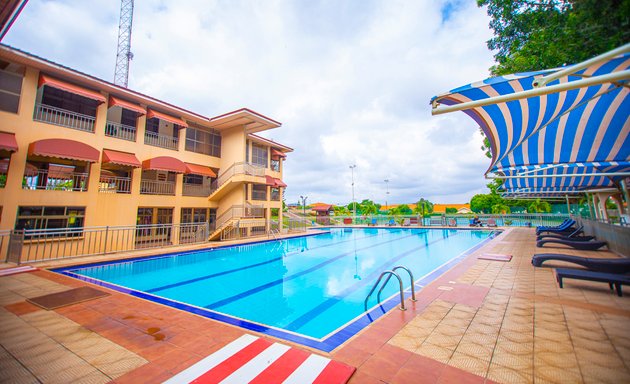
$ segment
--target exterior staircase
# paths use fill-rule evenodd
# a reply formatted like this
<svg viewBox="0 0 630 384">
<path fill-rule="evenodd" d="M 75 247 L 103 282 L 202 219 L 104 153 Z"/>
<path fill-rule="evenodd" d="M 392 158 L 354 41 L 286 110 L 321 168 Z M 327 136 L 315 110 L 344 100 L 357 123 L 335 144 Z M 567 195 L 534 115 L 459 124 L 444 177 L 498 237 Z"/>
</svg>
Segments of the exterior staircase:
<svg viewBox="0 0 630 384">
<path fill-rule="evenodd" d="M 240 230 L 244 228 L 249 228 L 266 227 L 267 223 L 264 217 L 264 206 L 246 205 L 234 205 L 217 217 L 216 224 L 216 229 L 209 235 L 209 240 L 228 240 L 240 237 Z"/>
<path fill-rule="evenodd" d="M 265 175 L 265 168 L 248 163 L 243 162 L 239 162 L 233 164 L 223 172 L 219 176 L 215 182 L 213 183 L 211 188 L 213 191 L 208 198 L 211 201 L 219 201 L 235 188 L 247 183 L 260 183 L 264 184 L 266 182 Z"/>
</svg>

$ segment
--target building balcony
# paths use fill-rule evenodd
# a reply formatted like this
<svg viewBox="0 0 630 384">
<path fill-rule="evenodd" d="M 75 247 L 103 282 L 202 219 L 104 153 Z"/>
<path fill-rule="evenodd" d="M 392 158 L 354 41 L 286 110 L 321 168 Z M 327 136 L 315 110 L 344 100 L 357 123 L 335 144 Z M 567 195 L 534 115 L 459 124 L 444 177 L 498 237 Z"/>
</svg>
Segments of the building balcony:
<svg viewBox="0 0 630 384">
<path fill-rule="evenodd" d="M 202 185 L 198 184 L 184 183 L 183 188 L 182 195 L 185 196 L 203 197 L 207 197 L 211 194 L 213 190 L 210 185 Z"/>
<path fill-rule="evenodd" d="M 38 169 L 34 173 L 24 176 L 23 189 L 34 190 L 47 190 L 70 191 L 77 191 L 82 192 L 87 191 L 87 188 L 89 173 L 80 173 L 52 171 L 45 169 Z"/>
<path fill-rule="evenodd" d="M 105 176 L 101 176 L 99 183 L 99 192 L 104 193 L 122 193 L 127 194 L 131 193 L 131 178 L 127 177 Z"/>
<path fill-rule="evenodd" d="M 82 114 L 42 104 L 36 104 L 33 119 L 36 121 L 45 122 L 51 124 L 65 127 L 93 133 L 95 129 L 95 117 Z"/>
<path fill-rule="evenodd" d="M 131 126 L 121 124 L 109 121 L 107 121 L 105 131 L 106 136 L 113 137 L 134 142 L 136 141 L 136 128 Z"/>
<path fill-rule="evenodd" d="M 146 131 L 145 134 L 145 144 L 158 147 L 174 150 L 178 150 L 179 141 L 178 137 L 177 137 Z"/>
<path fill-rule="evenodd" d="M 175 182 L 168 181 L 146 180 L 141 180 L 141 187 L 140 194 L 157 195 L 166 195 L 175 196 Z"/>
</svg>

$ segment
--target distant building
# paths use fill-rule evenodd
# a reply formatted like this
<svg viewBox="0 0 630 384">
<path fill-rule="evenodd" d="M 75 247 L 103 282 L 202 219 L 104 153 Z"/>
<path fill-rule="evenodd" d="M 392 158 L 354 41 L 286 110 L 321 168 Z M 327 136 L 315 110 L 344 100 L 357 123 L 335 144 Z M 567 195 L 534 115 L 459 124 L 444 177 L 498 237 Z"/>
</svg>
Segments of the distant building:
<svg viewBox="0 0 630 384">
<path fill-rule="evenodd" d="M 434 204 L 433 211 L 435 213 L 446 213 L 446 209 L 449 208 L 453 208 L 457 210 L 457 213 L 465 214 L 466 213 L 472 213 L 471 209 L 470 208 L 470 204 Z"/>
</svg>

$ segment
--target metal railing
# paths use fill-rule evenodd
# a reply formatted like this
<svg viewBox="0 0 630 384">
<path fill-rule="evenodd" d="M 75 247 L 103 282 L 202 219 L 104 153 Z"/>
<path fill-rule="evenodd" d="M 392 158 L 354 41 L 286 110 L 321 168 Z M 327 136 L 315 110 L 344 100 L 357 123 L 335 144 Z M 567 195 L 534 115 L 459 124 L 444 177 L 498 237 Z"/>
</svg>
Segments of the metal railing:
<svg viewBox="0 0 630 384">
<path fill-rule="evenodd" d="M 218 178 L 213 182 L 213 191 L 219 188 L 232 177 L 236 175 L 242 174 L 261 177 L 265 177 L 265 168 L 260 166 L 249 163 L 243 162 L 238 162 L 233 164 L 225 170 L 219 174 Z"/>
<path fill-rule="evenodd" d="M 156 195 L 175 195 L 175 182 L 165 181 L 150 180 L 142 179 L 141 183 L 140 194 Z"/>
<path fill-rule="evenodd" d="M 131 178 L 127 177 L 105 176 L 101 176 L 99 182 L 99 192 L 104 193 L 124 193 L 128 194 L 131 193 Z"/>
<path fill-rule="evenodd" d="M 220 215 L 216 218 L 216 228 L 221 228 L 224 224 L 233 219 L 238 218 L 263 218 L 265 213 L 264 206 L 248 205 L 233 205 Z"/>
<path fill-rule="evenodd" d="M 493 219 L 496 226 L 518 226 L 523 227 L 543 225 L 557 225 L 570 216 L 566 214 L 537 214 L 468 214 L 438 215 L 428 216 L 423 218 L 418 215 L 368 215 L 346 216 L 320 216 L 316 219 L 323 222 L 324 218 L 329 218 L 331 225 L 362 225 L 393 226 L 437 226 L 468 227 L 471 220 L 477 215 L 484 227 L 487 226 L 489 219 Z"/>
<path fill-rule="evenodd" d="M 33 119 L 39 121 L 83 131 L 94 132 L 95 122 L 95 117 L 82 114 L 42 104 L 36 104 L 35 107 Z"/>
<path fill-rule="evenodd" d="M 253 200 L 262 201 L 266 201 L 267 199 L 267 193 L 266 191 L 252 190 L 252 194 L 251 199 Z"/>
<path fill-rule="evenodd" d="M 205 185 L 185 183 L 183 185 L 182 195 L 187 196 L 195 196 L 206 197 L 210 195 L 213 191 L 211 185 Z"/>
<path fill-rule="evenodd" d="M 105 134 L 107 136 L 135 142 L 136 140 L 136 131 L 137 133 L 136 127 L 130 126 L 109 121 L 106 121 Z"/>
<path fill-rule="evenodd" d="M 241 220 L 234 221 L 229 224 L 222 230 L 220 238 L 222 241 L 227 240 L 235 240 L 247 237 L 266 236 L 268 235 L 268 221 L 265 219 L 257 219 L 253 220 L 248 220 L 246 223 Z"/>
<path fill-rule="evenodd" d="M 165 135 L 148 131 L 145 131 L 145 144 L 158 147 L 175 150 L 178 150 L 179 138 L 174 136 Z"/>
<path fill-rule="evenodd" d="M 3 242 L 5 236 L 10 236 L 10 243 L 8 248 L 7 261 L 19 264 L 76 257 L 132 251 L 140 249 L 159 248 L 172 245 L 202 243 L 208 240 L 210 226 L 206 223 L 146 225 L 128 226 L 85 227 L 74 228 L 35 230 L 14 230 L 7 234 L 0 233 Z"/>
<path fill-rule="evenodd" d="M 36 190 L 49 190 L 72 191 L 87 191 L 87 188 L 89 173 L 68 173 L 55 171 L 51 172 L 46 169 L 38 169 L 35 175 L 24 176 L 23 185 L 22 183 L 23 189 Z"/>
</svg>

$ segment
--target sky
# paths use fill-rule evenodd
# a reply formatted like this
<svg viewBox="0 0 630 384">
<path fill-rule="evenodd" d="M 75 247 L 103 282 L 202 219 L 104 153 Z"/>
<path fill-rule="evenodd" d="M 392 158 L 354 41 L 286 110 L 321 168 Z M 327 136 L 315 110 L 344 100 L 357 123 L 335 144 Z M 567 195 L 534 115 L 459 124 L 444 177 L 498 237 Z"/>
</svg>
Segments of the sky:
<svg viewBox="0 0 630 384">
<path fill-rule="evenodd" d="M 476 123 L 462 112 L 431 117 L 429 101 L 431 97 L 488 77 L 493 60 L 485 42 L 492 36 L 486 11 L 471 0 L 320 0 L 176 0 L 135 0 L 131 47 L 134 57 L 130 65 L 129 88 L 210 118 L 245 106 L 282 123 L 282 127 L 259 134 L 293 148 L 284 164 L 285 202 L 296 204 L 300 196 L 308 196 L 307 203 L 347 204 L 352 201 L 352 176 L 356 201 L 370 199 L 380 204 L 413 203 L 422 197 L 436 203 L 466 203 L 476 193 L 488 193 L 483 175 L 490 162 L 481 149 L 483 138 Z M 3 43 L 113 83 L 121 2 L 111 0 L 31 0 L 4 39 Z"/>
</svg>

